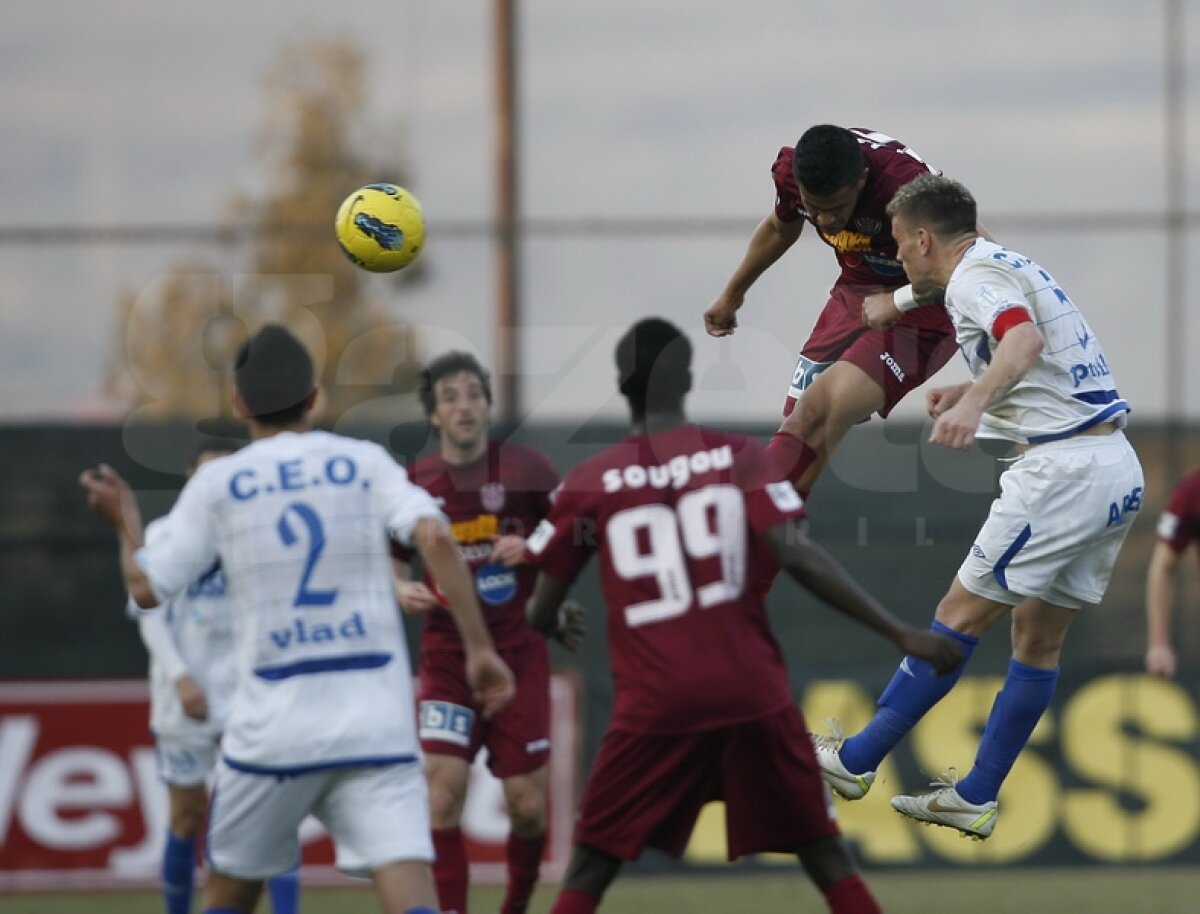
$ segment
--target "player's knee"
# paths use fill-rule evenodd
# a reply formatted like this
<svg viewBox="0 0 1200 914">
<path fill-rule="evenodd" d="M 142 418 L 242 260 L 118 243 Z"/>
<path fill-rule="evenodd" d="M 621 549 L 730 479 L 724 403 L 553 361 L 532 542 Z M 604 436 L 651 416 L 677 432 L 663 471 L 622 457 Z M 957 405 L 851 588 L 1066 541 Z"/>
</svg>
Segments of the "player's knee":
<svg viewBox="0 0 1200 914">
<path fill-rule="evenodd" d="M 1013 656 L 1018 662 L 1035 667 L 1049 669 L 1058 665 L 1064 638 L 1062 632 L 1040 630 L 1014 618 L 1012 629 Z"/>
<path fill-rule="evenodd" d="M 173 834 L 182 839 L 188 840 L 198 837 L 205 819 L 206 808 L 204 803 L 185 800 L 174 804 L 170 816 L 170 827 Z"/>
<path fill-rule="evenodd" d="M 827 397 L 818 389 L 810 388 L 798 401 L 792 411 L 784 419 L 779 429 L 805 441 L 812 441 L 822 429 L 828 417 L 829 403 Z"/>
<path fill-rule="evenodd" d="M 457 826 L 461 818 L 462 811 L 465 801 L 465 794 L 447 785 L 432 783 L 429 786 L 429 799 L 431 824 L 433 828 L 443 829 Z"/>
<path fill-rule="evenodd" d="M 512 830 L 521 837 L 531 837 L 541 834 L 546 828 L 546 810 L 544 797 L 538 791 L 528 791 L 510 799 L 509 804 L 509 814 Z"/>
</svg>

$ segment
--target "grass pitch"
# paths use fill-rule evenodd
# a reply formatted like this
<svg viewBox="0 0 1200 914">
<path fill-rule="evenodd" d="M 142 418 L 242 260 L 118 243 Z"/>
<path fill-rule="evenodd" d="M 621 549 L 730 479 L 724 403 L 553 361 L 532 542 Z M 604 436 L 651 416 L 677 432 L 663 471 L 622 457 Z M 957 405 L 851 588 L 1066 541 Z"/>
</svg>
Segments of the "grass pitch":
<svg viewBox="0 0 1200 914">
<path fill-rule="evenodd" d="M 1101 867 L 1070 869 L 1013 869 L 977 871 L 868 872 L 867 878 L 887 914 L 1036 914 L 1065 911 L 1092 914 L 1194 914 L 1200 907 L 1200 877 L 1194 867 L 1182 866 L 1173 868 Z M 601 910 L 613 914 L 742 914 L 753 911 L 824 913 L 824 901 L 800 874 L 785 876 L 772 873 L 760 875 L 630 876 L 616 883 Z M 162 914 L 162 901 L 156 893 L 101 893 L 0 895 L 0 910 L 7 914 Z M 302 896 L 301 914 L 353 914 L 379 911 L 373 895 L 365 890 L 309 890 Z M 472 891 L 471 910 L 477 914 L 490 914 L 499 908 L 502 892 L 491 888 Z M 537 893 L 529 914 L 546 914 L 554 897 L 554 887 L 544 886 Z M 265 899 L 257 911 L 270 912 Z"/>
</svg>

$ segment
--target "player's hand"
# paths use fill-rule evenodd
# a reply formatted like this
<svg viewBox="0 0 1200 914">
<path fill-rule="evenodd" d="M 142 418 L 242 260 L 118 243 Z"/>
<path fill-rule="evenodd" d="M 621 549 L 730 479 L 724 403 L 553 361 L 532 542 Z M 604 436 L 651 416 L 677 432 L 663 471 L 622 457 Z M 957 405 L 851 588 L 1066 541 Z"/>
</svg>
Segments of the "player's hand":
<svg viewBox="0 0 1200 914">
<path fill-rule="evenodd" d="M 116 471 L 106 464 L 100 464 L 97 468 L 84 470 L 79 477 L 80 485 L 86 490 L 88 505 L 97 515 L 114 527 L 121 527 L 131 507 L 137 507 L 132 490 Z"/>
<path fill-rule="evenodd" d="M 209 711 L 205 693 L 196 681 L 189 675 L 185 674 L 175 680 L 174 687 L 185 715 L 195 720 L 202 721 L 207 720 Z"/>
<path fill-rule="evenodd" d="M 962 662 L 963 650 L 960 643 L 946 634 L 938 632 L 913 628 L 901 635 L 899 645 L 904 654 L 928 661 L 938 675 L 943 675 L 952 671 Z"/>
<path fill-rule="evenodd" d="M 862 322 L 872 329 L 882 331 L 889 329 L 899 321 L 904 314 L 895 306 L 893 294 L 889 291 L 869 295 L 864 298 L 862 306 Z"/>
<path fill-rule="evenodd" d="M 553 636 L 557 641 L 570 651 L 574 652 L 586 635 L 587 631 L 585 623 L 585 610 L 579 603 L 573 600 L 566 600 L 560 606 L 558 612 L 558 627 Z"/>
<path fill-rule="evenodd" d="M 1153 646 L 1148 649 L 1145 658 L 1146 673 L 1163 678 L 1175 678 L 1177 667 L 1175 651 L 1168 645 L 1162 646 Z"/>
<path fill-rule="evenodd" d="M 523 562 L 525 543 L 525 538 L 514 534 L 508 534 L 497 538 L 493 542 L 492 559 L 508 567 L 513 567 Z"/>
<path fill-rule="evenodd" d="M 441 605 L 433 591 L 425 583 L 414 581 L 397 581 L 395 585 L 396 596 L 404 612 L 411 614 L 422 614 L 430 611 Z"/>
<path fill-rule="evenodd" d="M 971 450 L 983 411 L 964 399 L 958 403 L 942 413 L 936 420 L 929 441 L 933 443 L 964 451 Z"/>
<path fill-rule="evenodd" d="M 737 326 L 737 320 L 736 315 L 743 302 L 743 298 L 722 294 L 704 313 L 703 317 L 706 331 L 711 336 L 718 338 L 734 334 Z"/>
<path fill-rule="evenodd" d="M 970 386 L 971 382 L 967 382 L 954 386 L 934 388 L 926 393 L 926 403 L 928 415 L 935 420 L 948 410 L 957 404 Z"/>
<path fill-rule="evenodd" d="M 510 669 L 491 647 L 468 651 L 466 659 L 466 675 L 476 703 L 481 708 L 484 717 L 489 718 L 500 711 L 511 702 L 516 692 L 515 680 Z"/>
</svg>

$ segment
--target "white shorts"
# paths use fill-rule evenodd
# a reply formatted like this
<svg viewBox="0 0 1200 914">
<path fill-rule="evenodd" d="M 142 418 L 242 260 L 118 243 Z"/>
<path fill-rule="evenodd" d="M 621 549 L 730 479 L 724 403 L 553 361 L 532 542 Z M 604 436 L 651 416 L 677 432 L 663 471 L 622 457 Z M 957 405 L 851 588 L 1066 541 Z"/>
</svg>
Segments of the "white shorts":
<svg viewBox="0 0 1200 914">
<path fill-rule="evenodd" d="M 426 783 L 420 763 L 330 769 L 294 776 L 253 774 L 233 769 L 224 759 L 219 763 L 210 806 L 206 856 L 214 871 L 243 880 L 266 879 L 291 870 L 300 860 L 298 829 L 309 812 L 323 824 L 335 844 L 337 868 L 352 875 L 367 876 L 389 863 L 410 860 L 433 861 Z"/>
<path fill-rule="evenodd" d="M 218 739 L 201 734 L 187 736 L 155 734 L 156 754 L 160 779 L 168 785 L 179 787 L 194 787 L 204 785 L 215 767 L 218 758 L 219 744 Z"/>
<path fill-rule="evenodd" d="M 1144 482 L 1141 465 L 1124 434 L 1118 431 L 1105 436 L 1079 436 L 1030 448 L 1001 477 L 1001 492 L 957 575 L 966 590 L 985 598 L 1015 606 L 1027 597 L 1037 597 L 1055 605 L 1073 609 L 1100 602 L 1108 584 L 1115 560 L 1142 503 Z"/>
</svg>

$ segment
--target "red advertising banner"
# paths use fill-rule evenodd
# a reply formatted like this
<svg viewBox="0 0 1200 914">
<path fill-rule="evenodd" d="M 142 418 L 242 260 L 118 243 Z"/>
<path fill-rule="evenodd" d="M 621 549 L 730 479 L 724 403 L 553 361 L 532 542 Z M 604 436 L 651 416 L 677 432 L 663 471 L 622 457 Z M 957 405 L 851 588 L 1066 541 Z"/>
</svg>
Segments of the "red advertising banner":
<svg viewBox="0 0 1200 914">
<path fill-rule="evenodd" d="M 167 824 L 168 805 L 165 787 L 159 780 L 152 736 L 148 730 L 148 693 L 144 681 L 0 683 L 0 891 L 54 890 L 156 885 Z M 547 859 L 543 862 L 543 879 L 560 880 L 569 855 L 578 766 L 579 722 L 576 678 L 557 674 L 552 679 L 552 743 Z M 501 786 L 480 761 L 475 765 L 463 821 L 474 883 L 500 883 L 505 879 L 504 846 L 508 831 Z M 304 884 L 333 884 L 345 881 L 333 867 L 333 846 L 318 823 L 310 817 L 301 829 L 304 852 Z"/>
</svg>

